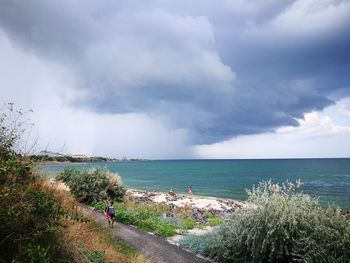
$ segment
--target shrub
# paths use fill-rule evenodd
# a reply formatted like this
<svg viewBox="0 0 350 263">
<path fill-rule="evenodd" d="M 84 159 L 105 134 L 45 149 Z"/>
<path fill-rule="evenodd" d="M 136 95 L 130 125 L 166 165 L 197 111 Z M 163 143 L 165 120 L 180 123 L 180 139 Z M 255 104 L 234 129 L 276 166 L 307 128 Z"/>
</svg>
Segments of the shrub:
<svg viewBox="0 0 350 263">
<path fill-rule="evenodd" d="M 121 184 L 121 180 L 119 176 L 113 174 L 106 169 L 96 168 L 81 170 L 80 171 L 73 168 L 66 168 L 56 179 L 61 180 L 68 185 L 72 193 L 77 199 L 78 201 L 86 203 L 91 203 L 96 201 L 105 200 L 109 199 L 117 201 L 122 201 L 126 191 L 124 187 Z"/>
<path fill-rule="evenodd" d="M 219 242 L 218 237 L 218 236 L 213 233 L 209 233 L 211 234 L 198 235 L 200 236 L 192 235 L 186 236 L 181 239 L 180 239 L 179 243 L 184 247 L 185 247 L 198 254 L 202 254 L 203 255 L 208 256 L 212 253 L 211 252 L 216 250 L 216 247 Z"/>
<path fill-rule="evenodd" d="M 63 172 L 58 175 L 57 179 L 60 180 L 61 180 L 66 183 L 71 182 L 75 178 L 79 176 L 79 170 L 70 167 L 66 167 Z"/>
<path fill-rule="evenodd" d="M 95 210 L 102 211 L 102 212 L 105 211 L 106 207 L 109 205 L 108 202 L 104 201 L 94 201 L 89 204 L 93 207 L 94 207 Z"/>
<path fill-rule="evenodd" d="M 156 227 L 155 232 L 160 235 L 166 237 L 174 236 L 176 233 L 175 226 L 169 222 L 168 222 L 164 220 L 160 220 L 159 222 L 158 220 Z"/>
<path fill-rule="evenodd" d="M 220 217 L 213 217 L 208 219 L 208 224 L 211 226 L 217 226 L 221 224 L 222 222 L 223 224 L 224 219 Z"/>
<path fill-rule="evenodd" d="M 208 219 L 215 217 L 214 216 L 211 212 L 207 211 L 206 210 L 203 214 L 204 217 Z"/>
<path fill-rule="evenodd" d="M 179 222 L 179 225 L 180 229 L 185 230 L 187 230 L 195 228 L 197 224 L 196 220 L 192 219 L 194 218 L 189 217 L 187 218 L 185 218 Z"/>
<path fill-rule="evenodd" d="M 116 212 L 116 219 L 121 222 L 126 224 L 133 225 L 138 225 L 140 220 L 139 219 L 138 214 L 135 212 L 123 209 L 117 209 Z"/>
<path fill-rule="evenodd" d="M 51 261 L 47 256 L 47 249 L 38 245 L 34 245 L 36 244 L 29 243 L 21 249 L 16 257 L 16 261 L 19 262 L 29 262 L 46 263 L 50 263 Z"/>
<path fill-rule="evenodd" d="M 214 234 L 206 236 L 209 240 L 213 240 L 218 242 L 206 242 L 201 249 L 205 255 L 209 256 L 220 262 L 290 262 L 294 261 L 303 262 L 348 262 L 350 258 L 350 224 L 341 214 L 340 209 L 333 207 L 321 208 L 317 199 L 296 191 L 297 186 L 291 183 L 281 184 L 274 184 L 270 181 L 260 183 L 258 187 L 248 191 L 248 201 L 254 202 L 258 207 L 233 214 L 226 220 Z M 196 247 L 197 238 L 193 237 L 191 241 L 183 244 L 189 248 Z"/>
</svg>

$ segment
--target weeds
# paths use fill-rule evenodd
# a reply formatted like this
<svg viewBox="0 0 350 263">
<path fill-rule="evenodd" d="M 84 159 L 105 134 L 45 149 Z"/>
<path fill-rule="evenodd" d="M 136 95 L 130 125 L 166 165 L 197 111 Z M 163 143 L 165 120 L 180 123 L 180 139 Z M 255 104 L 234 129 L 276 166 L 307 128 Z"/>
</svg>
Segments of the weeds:
<svg viewBox="0 0 350 263">
<path fill-rule="evenodd" d="M 216 226 L 221 225 L 224 221 L 224 219 L 220 217 L 212 217 L 214 218 L 209 218 L 208 221 L 207 225 L 208 224 L 210 226 Z"/>
<path fill-rule="evenodd" d="M 127 224 L 136 226 L 144 230 L 153 232 L 162 236 L 167 237 L 172 236 L 176 234 L 175 225 L 165 220 L 161 217 L 159 213 L 146 210 L 142 209 L 143 210 L 135 211 L 126 209 L 123 205 L 118 205 L 116 211 L 116 219 L 121 222 Z"/>
<path fill-rule="evenodd" d="M 190 217 L 182 219 L 179 223 L 179 228 L 182 230 L 189 230 L 195 228 L 197 226 L 197 222 L 193 218 Z"/>
</svg>

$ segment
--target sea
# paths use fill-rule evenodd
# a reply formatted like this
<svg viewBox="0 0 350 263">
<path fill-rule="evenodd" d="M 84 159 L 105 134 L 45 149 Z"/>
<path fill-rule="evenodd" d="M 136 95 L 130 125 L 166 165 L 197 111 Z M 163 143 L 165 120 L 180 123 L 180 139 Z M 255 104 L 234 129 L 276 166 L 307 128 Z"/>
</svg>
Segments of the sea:
<svg viewBox="0 0 350 263">
<path fill-rule="evenodd" d="M 44 166 L 45 172 L 54 176 L 69 166 L 79 169 L 85 169 L 98 166 L 119 174 L 122 178 L 123 184 L 128 188 L 167 191 L 171 189 L 178 193 L 186 193 L 189 186 L 193 186 L 193 194 L 198 195 L 243 200 L 247 199 L 246 189 L 250 189 L 261 181 L 270 179 L 274 182 L 281 182 L 301 180 L 302 184 L 300 191 L 319 198 L 322 205 L 335 204 L 350 211 L 350 158 L 342 158 L 340 159 L 281 159 L 227 160 L 163 160 L 141 161 L 112 162 L 68 164 L 53 164 Z"/>
</svg>

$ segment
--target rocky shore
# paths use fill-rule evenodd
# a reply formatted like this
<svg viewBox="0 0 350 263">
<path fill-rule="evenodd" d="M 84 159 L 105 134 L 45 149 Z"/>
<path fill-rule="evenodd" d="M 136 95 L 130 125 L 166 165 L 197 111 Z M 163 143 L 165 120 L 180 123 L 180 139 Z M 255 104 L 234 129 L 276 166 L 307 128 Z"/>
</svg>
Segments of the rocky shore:
<svg viewBox="0 0 350 263">
<path fill-rule="evenodd" d="M 224 217 L 233 212 L 237 212 L 241 210 L 249 207 L 250 205 L 240 201 L 228 199 L 224 199 L 208 197 L 198 196 L 192 196 L 192 198 L 182 194 L 177 194 L 172 191 L 167 192 L 163 192 L 148 190 L 141 190 L 129 189 L 126 193 L 126 197 L 131 200 L 138 202 L 147 203 L 165 203 L 171 207 L 171 211 L 169 216 L 177 210 L 185 208 L 188 210 L 188 216 L 190 216 L 199 222 L 203 222 L 205 219 L 204 213 L 209 212 L 215 216 Z"/>
</svg>

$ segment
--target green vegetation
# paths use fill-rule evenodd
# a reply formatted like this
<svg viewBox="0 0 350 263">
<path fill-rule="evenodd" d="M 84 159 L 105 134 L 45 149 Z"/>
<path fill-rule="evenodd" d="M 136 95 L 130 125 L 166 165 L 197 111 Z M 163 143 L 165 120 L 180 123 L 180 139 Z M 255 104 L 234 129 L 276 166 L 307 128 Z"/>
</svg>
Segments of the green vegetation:
<svg viewBox="0 0 350 263">
<path fill-rule="evenodd" d="M 211 212 L 207 211 L 206 210 L 203 214 L 204 217 L 208 219 L 210 219 L 214 217 L 214 216 Z"/>
<path fill-rule="evenodd" d="M 117 221 L 130 225 L 136 226 L 143 230 L 155 233 L 165 237 L 169 237 L 175 235 L 177 229 L 184 233 L 193 228 L 201 228 L 206 225 L 213 226 L 219 225 L 223 222 L 223 218 L 217 217 L 207 211 L 206 216 L 209 217 L 207 224 L 195 222 L 197 221 L 190 217 L 185 217 L 163 218 L 162 214 L 169 212 L 169 206 L 163 203 L 158 204 L 150 203 L 142 203 L 129 200 L 125 200 L 124 203 L 120 203 L 116 205 L 116 217 Z M 103 211 L 108 204 L 107 202 L 100 201 L 89 204 L 95 208 L 95 209 Z"/>
<path fill-rule="evenodd" d="M 38 263 L 63 262 L 149 262 L 141 256 L 127 253 L 123 246 L 115 244 L 110 233 L 104 233 L 99 226 L 88 218 L 77 212 L 76 203 L 70 196 L 56 189 L 49 183 L 35 174 L 34 163 L 22 153 L 25 149 L 21 148 L 21 137 L 25 133 L 27 120 L 23 120 L 23 112 L 15 110 L 12 104 L 7 104 L 0 115 L 0 262 L 34 262 Z"/>
<path fill-rule="evenodd" d="M 301 262 L 350 262 L 350 222 L 342 216 L 340 209 L 335 207 L 322 208 L 319 204 L 318 200 L 309 196 L 296 191 L 297 186 L 291 183 L 281 184 L 274 184 L 269 181 L 260 183 L 258 187 L 248 191 L 249 201 L 257 205 L 256 209 L 251 209 L 233 214 L 213 233 L 198 237 L 190 236 L 185 238 L 181 241 L 182 245 L 196 252 L 210 257 L 220 262 L 290 262 L 294 261 Z"/>
<path fill-rule="evenodd" d="M 187 248 L 196 253 L 206 256 L 214 258 L 213 252 L 216 248 L 217 247 L 219 242 L 220 242 L 219 235 L 217 235 L 216 232 L 212 233 L 201 235 L 190 235 L 186 236 L 181 239 L 180 238 L 180 243 L 183 247 Z M 231 262 L 235 262 L 237 261 L 233 261 Z"/>
<path fill-rule="evenodd" d="M 218 217 L 214 216 L 211 212 L 207 211 L 206 210 L 203 214 L 203 215 L 207 220 L 207 225 L 212 226 L 217 226 L 221 224 L 224 220 L 222 217 Z"/>
<path fill-rule="evenodd" d="M 154 212 L 160 215 L 164 213 L 166 213 L 170 211 L 170 206 L 164 203 L 148 203 L 138 202 L 132 201 L 128 199 L 125 199 L 124 202 L 124 207 L 127 209 L 135 211 L 145 210 Z"/>
<path fill-rule="evenodd" d="M 82 170 L 78 170 L 73 168 L 66 168 L 56 179 L 61 180 L 69 187 L 72 194 L 76 197 L 79 202 L 91 203 L 102 200 L 109 200 L 122 201 L 125 194 L 126 190 L 122 185 L 120 177 L 116 174 L 111 173 L 108 169 L 96 168 Z"/>
<path fill-rule="evenodd" d="M 30 158 L 31 159 L 34 161 L 39 162 L 70 162 L 74 163 L 91 162 L 106 162 L 111 160 L 105 157 L 76 157 L 67 155 L 63 156 L 57 156 L 53 157 L 48 155 L 31 155 Z"/>
<path fill-rule="evenodd" d="M 208 221 L 208 225 L 211 226 L 217 226 L 223 223 L 224 219 L 220 217 L 212 217 L 214 218 L 209 218 Z"/>
<path fill-rule="evenodd" d="M 166 237 L 172 236 L 176 234 L 176 225 L 162 218 L 160 211 L 164 210 L 164 206 L 160 205 L 151 205 L 133 204 L 129 201 L 127 205 L 120 203 L 115 205 L 116 211 L 116 220 L 125 224 L 132 225 L 136 226 L 146 231 L 153 232 L 159 235 Z M 94 207 L 101 210 L 106 207 L 107 203 L 101 202 L 95 202 Z"/>
<path fill-rule="evenodd" d="M 179 223 L 179 228 L 182 230 L 189 230 L 195 228 L 197 226 L 197 222 L 193 218 L 190 217 L 182 219 Z"/>
<path fill-rule="evenodd" d="M 24 257 L 28 261 L 36 260 L 36 262 L 49 262 L 51 257 L 59 257 L 59 252 L 58 233 L 60 226 L 59 218 L 65 213 L 59 205 L 59 201 L 57 197 L 49 195 L 42 186 L 40 179 L 34 176 L 32 162 L 26 158 L 21 156 L 19 152 L 18 144 L 25 128 L 22 120 L 23 116 L 22 112 L 14 109 L 11 103 L 4 108 L 0 118 L 0 235 L 0 259 L 7 262 L 16 261 L 21 262 Z"/>
</svg>

